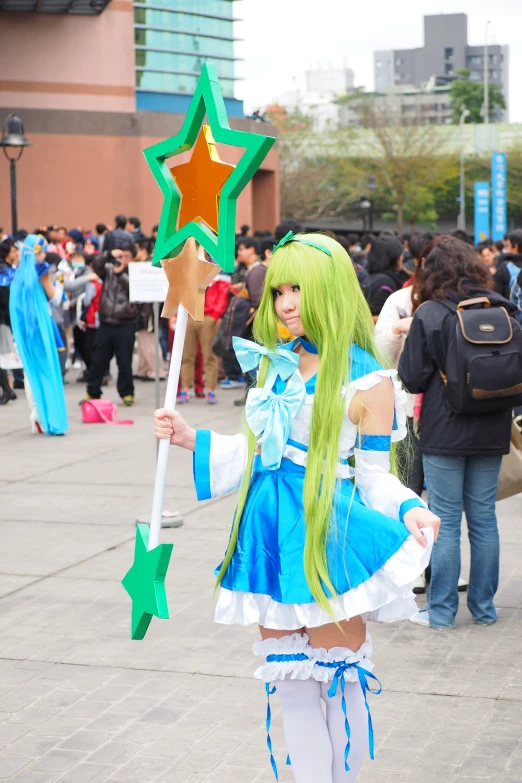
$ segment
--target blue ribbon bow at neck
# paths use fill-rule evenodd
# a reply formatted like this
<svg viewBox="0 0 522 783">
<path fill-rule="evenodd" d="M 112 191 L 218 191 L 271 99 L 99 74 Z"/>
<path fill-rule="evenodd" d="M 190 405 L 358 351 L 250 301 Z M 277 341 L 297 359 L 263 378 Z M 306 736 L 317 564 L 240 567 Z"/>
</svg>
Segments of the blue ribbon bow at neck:
<svg viewBox="0 0 522 783">
<path fill-rule="evenodd" d="M 279 375 L 282 380 L 287 380 L 295 371 L 298 367 L 299 363 L 299 355 L 289 350 L 281 348 L 277 348 L 273 351 L 268 349 L 264 346 L 236 336 L 232 338 L 233 347 L 238 361 L 244 373 L 249 372 L 256 369 L 259 365 L 263 356 L 267 357 L 270 363 L 270 368 L 265 385 L 270 381 L 272 386 L 276 376 Z"/>
<path fill-rule="evenodd" d="M 290 434 L 290 419 L 296 416 L 303 403 L 305 396 L 305 386 L 298 371 L 288 379 L 285 390 L 281 393 L 276 393 L 268 386 L 252 389 L 248 392 L 245 409 L 246 419 L 252 431 L 257 437 L 261 436 L 261 459 L 263 467 L 268 470 L 275 470 L 279 468 L 283 454 L 284 448 Z"/>
</svg>

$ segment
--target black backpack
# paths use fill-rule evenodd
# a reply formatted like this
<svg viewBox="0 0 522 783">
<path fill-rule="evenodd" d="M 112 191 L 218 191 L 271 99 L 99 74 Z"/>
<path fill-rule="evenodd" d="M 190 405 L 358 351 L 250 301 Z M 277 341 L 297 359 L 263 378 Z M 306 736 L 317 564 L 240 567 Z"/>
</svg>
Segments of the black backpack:
<svg viewBox="0 0 522 783">
<path fill-rule="evenodd" d="M 232 337 L 237 336 L 245 338 L 251 338 L 251 325 L 255 316 L 256 312 L 249 299 L 243 296 L 236 295 L 233 296 L 227 309 L 223 316 L 220 328 L 212 344 L 212 350 L 217 356 L 224 357 L 228 352 L 232 350 Z"/>
<path fill-rule="evenodd" d="M 504 306 L 492 306 L 487 296 L 461 301 L 458 305 L 446 300 L 439 302 L 454 313 L 448 345 L 446 363 L 446 374 L 440 372 L 445 384 L 445 398 L 452 411 L 461 414 L 477 414 L 498 411 L 522 404 L 522 329 L 517 320 L 511 317 Z"/>
</svg>

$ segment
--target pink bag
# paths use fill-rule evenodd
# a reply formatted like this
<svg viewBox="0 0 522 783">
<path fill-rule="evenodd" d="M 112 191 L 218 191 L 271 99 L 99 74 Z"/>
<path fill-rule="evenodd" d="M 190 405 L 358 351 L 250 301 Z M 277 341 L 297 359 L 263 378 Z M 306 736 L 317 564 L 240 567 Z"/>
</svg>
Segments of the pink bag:
<svg viewBox="0 0 522 783">
<path fill-rule="evenodd" d="M 122 425 L 130 425 L 134 424 L 134 420 L 118 420 L 118 413 L 116 404 L 109 400 L 99 399 L 93 399 L 82 401 L 82 419 L 83 423 L 106 423 Z"/>
</svg>

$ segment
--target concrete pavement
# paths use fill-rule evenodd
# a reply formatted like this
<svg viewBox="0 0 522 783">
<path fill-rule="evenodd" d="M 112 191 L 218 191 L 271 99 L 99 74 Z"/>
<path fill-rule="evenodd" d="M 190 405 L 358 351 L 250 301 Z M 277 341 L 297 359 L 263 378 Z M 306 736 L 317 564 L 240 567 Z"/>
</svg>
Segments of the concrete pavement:
<svg viewBox="0 0 522 783">
<path fill-rule="evenodd" d="M 0 409 L 0 779 L 20 783 L 97 783 L 101 781 L 167 781 L 174 783 L 244 783 L 274 780 L 265 743 L 264 720 L 266 706 L 263 685 L 251 678 L 256 662 L 250 652 L 256 629 L 218 626 L 212 623 L 213 569 L 224 551 L 234 504 L 233 497 L 197 504 L 192 486 L 190 453 L 171 451 L 166 507 L 184 513 L 184 527 L 164 531 L 163 540 L 175 542 L 167 583 L 171 621 L 153 620 L 144 642 L 129 640 L 130 602 L 119 582 L 133 560 L 134 518 L 150 509 L 156 448 L 151 434 L 154 385 L 137 382 L 137 407 L 119 410 L 121 418 L 134 418 L 135 426 L 82 425 L 77 401 L 83 394 L 72 370 L 67 392 L 71 430 L 65 438 L 31 437 L 24 396 Z M 522 495 L 498 504 L 502 546 L 501 586 L 497 598 L 499 622 L 488 629 L 472 625 L 463 597 L 455 632 L 436 632 L 407 623 L 371 627 L 376 671 L 384 687 L 382 696 L 370 697 L 376 737 L 376 762 L 366 762 L 357 783 L 519 783 L 522 779 L 522 534 L 521 527 Z M 237 432 L 240 416 L 231 403 L 239 394 L 224 390 L 216 407 L 195 400 L 183 409 L 190 423 L 228 433 Z M 277 703 L 274 698 L 273 741 L 282 781 L 291 781 Z M 106 395 L 118 402 L 113 382 Z"/>
</svg>

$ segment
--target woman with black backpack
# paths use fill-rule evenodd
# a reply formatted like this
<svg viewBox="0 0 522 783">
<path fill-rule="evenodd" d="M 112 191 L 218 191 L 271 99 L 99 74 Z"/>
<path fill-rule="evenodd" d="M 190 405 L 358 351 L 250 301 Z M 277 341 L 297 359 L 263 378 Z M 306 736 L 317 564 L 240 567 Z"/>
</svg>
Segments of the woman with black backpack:
<svg viewBox="0 0 522 783">
<path fill-rule="evenodd" d="M 460 544 L 462 507 L 466 514 L 471 551 L 471 566 L 467 602 L 475 624 L 491 625 L 497 617 L 493 601 L 498 586 L 499 570 L 499 539 L 495 507 L 499 473 L 503 454 L 509 453 L 512 407 L 522 390 L 522 333 L 514 315 L 515 307 L 492 290 L 492 281 L 487 267 L 472 247 L 457 238 L 443 235 L 434 239 L 425 249 L 422 271 L 418 274 L 413 293 L 414 316 L 399 364 L 399 375 L 410 393 L 424 393 L 421 413 L 419 446 L 422 456 L 430 509 L 441 518 L 441 530 L 431 558 L 431 578 L 427 605 L 413 621 L 438 629 L 453 629 L 459 604 L 457 588 L 461 565 Z"/>
</svg>

